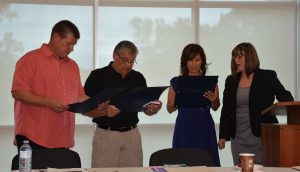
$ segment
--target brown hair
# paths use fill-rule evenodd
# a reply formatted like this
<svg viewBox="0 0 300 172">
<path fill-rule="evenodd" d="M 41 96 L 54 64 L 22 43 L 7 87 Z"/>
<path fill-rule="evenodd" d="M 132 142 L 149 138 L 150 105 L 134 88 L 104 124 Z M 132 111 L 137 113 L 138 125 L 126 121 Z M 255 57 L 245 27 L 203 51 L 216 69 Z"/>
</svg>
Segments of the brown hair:
<svg viewBox="0 0 300 172">
<path fill-rule="evenodd" d="M 182 76 L 186 76 L 188 75 L 187 62 L 188 61 L 193 59 L 199 54 L 202 60 L 202 63 L 200 69 L 201 70 L 200 72 L 203 76 L 206 74 L 207 66 L 206 60 L 206 56 L 203 49 L 200 45 L 196 44 L 188 44 L 188 45 L 184 47 L 181 57 L 180 69 L 180 73 Z"/>
<path fill-rule="evenodd" d="M 254 46 L 250 43 L 245 42 L 237 45 L 232 51 L 231 67 L 231 71 L 232 75 L 236 75 L 238 72 L 238 70 L 235 63 L 235 60 L 234 60 L 237 55 L 244 55 L 245 57 L 245 71 L 248 78 L 252 73 L 253 73 L 255 69 L 259 68 L 260 64 L 257 52 Z"/>
<path fill-rule="evenodd" d="M 75 38 L 78 39 L 80 38 L 80 33 L 78 29 L 75 24 L 70 21 L 66 20 L 62 20 L 57 23 L 56 23 L 52 29 L 51 36 L 52 37 L 54 33 L 58 33 L 61 38 L 65 38 L 66 37 L 68 33 L 72 33 Z"/>
</svg>

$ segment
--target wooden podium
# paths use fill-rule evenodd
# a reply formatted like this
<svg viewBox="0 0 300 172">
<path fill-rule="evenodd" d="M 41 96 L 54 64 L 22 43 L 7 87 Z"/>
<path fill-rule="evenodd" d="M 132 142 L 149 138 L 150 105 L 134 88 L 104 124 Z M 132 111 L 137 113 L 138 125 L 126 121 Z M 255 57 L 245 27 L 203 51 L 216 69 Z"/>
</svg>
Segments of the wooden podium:
<svg viewBox="0 0 300 172">
<path fill-rule="evenodd" d="M 300 166 L 300 101 L 296 102 L 279 102 L 274 104 L 262 112 L 262 115 L 283 115 L 287 116 L 287 124 L 262 124 L 262 133 L 261 137 L 262 141 L 262 161 L 264 166 L 275 167 L 285 167 Z"/>
</svg>

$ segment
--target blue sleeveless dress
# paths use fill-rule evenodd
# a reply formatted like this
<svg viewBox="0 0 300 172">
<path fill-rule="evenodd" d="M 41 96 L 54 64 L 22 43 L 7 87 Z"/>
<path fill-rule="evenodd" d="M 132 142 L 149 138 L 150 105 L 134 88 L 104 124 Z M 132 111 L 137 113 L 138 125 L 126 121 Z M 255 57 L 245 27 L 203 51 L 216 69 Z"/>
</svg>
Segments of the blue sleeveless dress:
<svg viewBox="0 0 300 172">
<path fill-rule="evenodd" d="M 215 162 L 215 166 L 220 166 L 220 163 L 218 151 L 217 141 L 215 129 L 215 125 L 212 117 L 210 113 L 210 108 L 178 108 L 178 115 L 176 120 L 173 138 L 173 148 L 198 148 L 206 150 L 212 154 Z M 177 78 L 179 77 L 175 77 L 171 79 L 171 85 L 176 93 Z"/>
</svg>

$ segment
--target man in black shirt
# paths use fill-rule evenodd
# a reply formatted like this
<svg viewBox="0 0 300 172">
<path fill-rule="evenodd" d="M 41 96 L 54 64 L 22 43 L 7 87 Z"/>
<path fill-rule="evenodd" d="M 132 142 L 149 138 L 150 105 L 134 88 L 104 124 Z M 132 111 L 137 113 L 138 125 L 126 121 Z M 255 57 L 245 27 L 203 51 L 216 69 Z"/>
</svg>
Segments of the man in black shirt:
<svg viewBox="0 0 300 172">
<path fill-rule="evenodd" d="M 139 121 L 137 112 L 120 112 L 117 116 L 111 117 L 106 116 L 97 118 L 93 118 L 93 120 L 97 125 L 93 140 L 92 161 L 92 168 L 103 167 L 138 167 L 143 165 L 143 158 L 141 141 L 141 137 L 137 125 L 138 121 Z M 85 83 L 85 93 L 91 97 L 106 89 L 113 88 L 126 88 L 147 87 L 146 80 L 142 74 L 132 69 L 133 65 L 137 62 L 135 60 L 138 53 L 137 47 L 131 41 L 120 41 L 115 48 L 113 54 L 113 61 L 108 66 L 92 71 Z M 144 113 L 148 115 L 152 115 L 158 112 L 161 107 L 161 101 L 159 105 L 155 104 L 150 104 L 145 108 Z"/>
</svg>

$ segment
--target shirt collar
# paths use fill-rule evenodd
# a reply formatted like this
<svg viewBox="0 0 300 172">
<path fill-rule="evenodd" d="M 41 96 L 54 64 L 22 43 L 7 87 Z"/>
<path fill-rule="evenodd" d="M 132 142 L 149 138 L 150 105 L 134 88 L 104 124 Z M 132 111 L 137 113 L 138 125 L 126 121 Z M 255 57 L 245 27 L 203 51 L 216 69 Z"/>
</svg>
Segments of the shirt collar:
<svg viewBox="0 0 300 172">
<path fill-rule="evenodd" d="M 54 58 L 58 60 L 59 60 L 59 57 L 52 52 L 48 47 L 47 44 L 43 43 L 41 47 L 42 53 L 48 58 Z M 70 60 L 70 59 L 68 56 L 63 59 L 60 61 L 66 62 Z"/>
<path fill-rule="evenodd" d="M 109 70 L 116 75 L 120 76 L 121 77 L 122 77 L 120 73 L 119 73 L 112 67 L 113 61 L 111 61 L 108 66 Z M 133 69 L 124 77 L 126 78 L 130 77 L 132 75 Z"/>
</svg>

